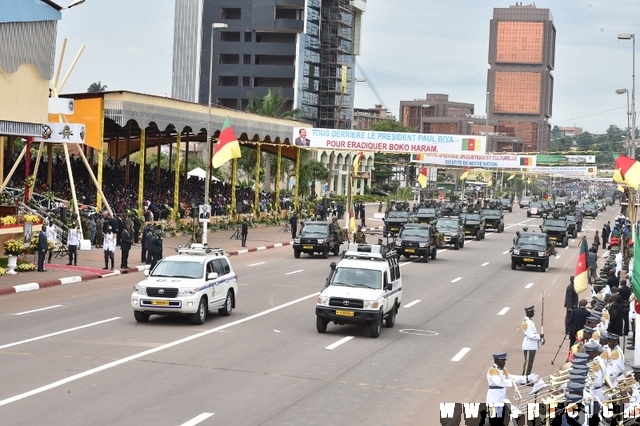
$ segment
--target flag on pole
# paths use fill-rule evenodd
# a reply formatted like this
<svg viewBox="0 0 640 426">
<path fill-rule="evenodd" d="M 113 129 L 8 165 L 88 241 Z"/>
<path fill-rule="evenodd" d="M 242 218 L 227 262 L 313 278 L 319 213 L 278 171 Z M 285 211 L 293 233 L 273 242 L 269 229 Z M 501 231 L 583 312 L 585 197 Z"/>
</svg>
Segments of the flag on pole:
<svg viewBox="0 0 640 426">
<path fill-rule="evenodd" d="M 489 180 L 488 185 L 487 183 L 487 187 L 491 187 L 493 186 L 493 182 L 494 178 L 492 177 L 490 177 Z"/>
<path fill-rule="evenodd" d="M 640 184 L 640 164 L 634 159 L 628 157 L 624 155 L 619 155 L 615 162 L 615 168 L 617 173 L 619 170 L 619 173 L 627 184 L 632 187 L 637 189 Z M 614 179 L 617 177 L 614 172 Z"/>
<path fill-rule="evenodd" d="M 580 250 L 577 262 L 574 278 L 574 289 L 577 295 L 578 294 L 587 289 L 589 284 L 588 279 L 587 257 L 588 255 L 588 246 L 586 236 L 583 236 L 582 240 L 580 244 Z"/>
<path fill-rule="evenodd" d="M 241 158 L 241 153 L 239 143 L 230 123 L 229 116 L 225 120 L 221 130 L 211 158 L 211 163 L 214 168 L 218 168 L 233 158 Z"/>
<path fill-rule="evenodd" d="M 418 183 L 419 183 L 421 188 L 425 188 L 427 185 L 427 169 L 426 167 L 422 167 L 421 171 L 417 179 Z"/>
<path fill-rule="evenodd" d="M 636 227 L 634 238 L 633 240 L 634 244 L 633 265 L 633 269 L 631 277 L 631 286 L 634 294 L 636 298 L 636 302 L 640 300 L 640 248 L 635 246 L 639 240 L 638 229 Z M 633 203 L 629 203 L 630 207 Z"/>
<path fill-rule="evenodd" d="M 360 163 L 363 156 L 363 152 L 360 152 L 354 156 L 353 165 L 353 173 L 355 176 L 358 172 Z"/>
<path fill-rule="evenodd" d="M 465 180 L 467 177 L 469 173 L 468 169 L 467 171 L 466 171 L 460 176 L 460 180 Z"/>
<path fill-rule="evenodd" d="M 512 173 L 507 179 L 507 181 L 509 181 L 515 178 L 516 174 L 514 173 Z"/>
</svg>

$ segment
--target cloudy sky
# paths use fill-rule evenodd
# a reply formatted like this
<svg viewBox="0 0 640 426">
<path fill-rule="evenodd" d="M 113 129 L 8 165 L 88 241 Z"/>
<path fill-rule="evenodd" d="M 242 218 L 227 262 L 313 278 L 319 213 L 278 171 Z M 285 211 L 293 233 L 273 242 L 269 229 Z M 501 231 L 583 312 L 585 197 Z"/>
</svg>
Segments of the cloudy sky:
<svg viewBox="0 0 640 426">
<path fill-rule="evenodd" d="M 381 102 L 397 116 L 400 101 L 426 97 L 426 93 L 446 93 L 454 101 L 473 103 L 477 115 L 485 115 L 485 103 L 489 26 L 494 7 L 508 7 L 516 2 L 503 0 L 369 0 L 363 22 L 361 55 L 358 60 L 361 70 L 355 75 L 368 81 L 356 84 L 356 107 L 369 107 Z M 551 9 L 557 31 L 555 83 L 552 124 L 581 127 L 593 133 L 604 132 L 610 124 L 627 127 L 627 98 L 615 93 L 615 89 L 632 88 L 632 41 L 616 39 L 619 33 L 634 33 L 640 24 L 640 2 L 636 0 L 537 0 L 536 7 Z M 82 44 L 85 49 L 63 92 L 84 92 L 92 82 L 100 81 L 111 90 L 128 90 L 165 96 L 171 93 L 174 0 L 88 0 L 83 4 L 64 11 L 58 34 L 58 47 L 64 37 L 68 39 L 64 72 Z M 71 0 L 56 0 L 65 7 Z"/>
</svg>

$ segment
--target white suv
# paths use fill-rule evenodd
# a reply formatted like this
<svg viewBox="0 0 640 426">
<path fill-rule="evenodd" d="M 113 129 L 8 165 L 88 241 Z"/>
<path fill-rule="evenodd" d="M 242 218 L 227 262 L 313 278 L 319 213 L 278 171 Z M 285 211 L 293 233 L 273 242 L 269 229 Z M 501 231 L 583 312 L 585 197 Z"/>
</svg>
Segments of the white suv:
<svg viewBox="0 0 640 426">
<path fill-rule="evenodd" d="M 131 299 L 131 303 L 136 321 L 147 322 L 151 314 L 166 315 L 177 314 L 188 315 L 192 324 L 202 325 L 211 311 L 218 310 L 219 314 L 225 316 L 230 315 L 235 304 L 238 291 L 237 278 L 227 257 L 222 250 L 193 245 L 190 249 L 177 248 L 178 254 L 163 258 L 152 271 L 145 271 L 146 279 L 135 285 Z"/>
<path fill-rule="evenodd" d="M 342 259 L 328 278 L 326 286 L 317 299 L 316 314 L 316 324 L 318 333 L 325 333 L 329 321 L 338 324 L 363 324 L 369 326 L 370 336 L 376 338 L 380 335 L 383 319 L 389 328 L 394 326 L 397 313 L 402 301 L 402 280 L 396 251 L 386 246 L 359 244 L 350 244 Z"/>
</svg>

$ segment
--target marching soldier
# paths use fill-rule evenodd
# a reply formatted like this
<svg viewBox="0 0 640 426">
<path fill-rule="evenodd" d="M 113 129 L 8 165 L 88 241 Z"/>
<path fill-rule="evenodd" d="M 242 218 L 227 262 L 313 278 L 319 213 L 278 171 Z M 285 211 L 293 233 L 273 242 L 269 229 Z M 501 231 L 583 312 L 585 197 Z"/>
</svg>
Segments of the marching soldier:
<svg viewBox="0 0 640 426">
<path fill-rule="evenodd" d="M 489 425 L 503 425 L 504 409 L 504 401 L 507 397 L 507 392 L 506 388 L 512 387 L 516 384 L 524 384 L 527 382 L 534 382 L 538 380 L 538 375 L 532 374 L 527 376 L 511 375 L 505 367 L 507 358 L 507 353 L 498 353 L 493 355 L 493 364 L 489 369 L 487 373 L 488 389 L 486 397 L 487 408 L 489 412 Z"/>
<path fill-rule="evenodd" d="M 362 226 L 358 224 L 358 229 L 354 235 L 354 243 L 361 244 L 366 244 L 366 237 L 363 231 L 362 230 Z"/>
<path fill-rule="evenodd" d="M 544 344 L 544 335 L 538 334 L 534 323 L 531 319 L 534 315 L 534 306 L 531 306 L 524 309 L 526 315 L 521 325 L 521 328 L 524 334 L 524 338 L 522 344 L 522 349 L 524 353 L 524 358 L 523 371 L 522 375 L 527 376 L 531 373 L 532 368 L 536 352 L 540 345 Z"/>
</svg>

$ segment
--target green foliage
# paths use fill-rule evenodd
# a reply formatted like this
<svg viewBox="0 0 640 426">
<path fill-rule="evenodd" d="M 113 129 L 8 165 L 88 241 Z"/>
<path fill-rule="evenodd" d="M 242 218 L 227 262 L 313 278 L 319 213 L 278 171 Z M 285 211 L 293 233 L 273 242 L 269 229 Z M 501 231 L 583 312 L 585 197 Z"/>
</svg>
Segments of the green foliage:
<svg viewBox="0 0 640 426">
<path fill-rule="evenodd" d="M 86 92 L 91 93 L 103 92 L 106 90 L 107 86 L 101 84 L 101 81 L 100 81 L 92 83 L 88 88 Z"/>
<path fill-rule="evenodd" d="M 375 172 L 373 173 L 374 182 L 379 185 L 386 184 L 393 175 L 393 167 L 395 166 L 408 164 L 410 159 L 410 154 L 376 153 L 374 161 Z M 371 130 L 376 131 L 401 132 L 412 132 L 416 130 L 397 121 L 391 120 L 383 120 L 378 123 L 372 123 Z M 415 170 L 415 166 L 410 166 L 408 172 L 408 181 L 415 180 Z M 410 173 L 412 168 L 414 173 Z"/>
<path fill-rule="evenodd" d="M 250 100 L 249 104 L 244 111 L 271 117 L 295 118 L 299 113 L 299 109 L 287 109 L 288 103 L 288 99 L 283 94 L 282 89 L 278 87 L 274 89 L 268 89 L 267 93 L 263 98 L 259 98 L 252 93 L 248 93 Z"/>
</svg>

